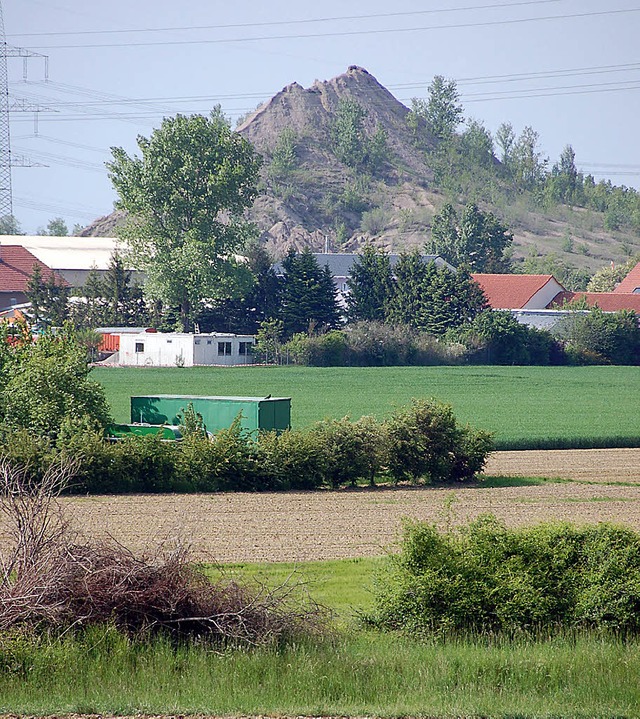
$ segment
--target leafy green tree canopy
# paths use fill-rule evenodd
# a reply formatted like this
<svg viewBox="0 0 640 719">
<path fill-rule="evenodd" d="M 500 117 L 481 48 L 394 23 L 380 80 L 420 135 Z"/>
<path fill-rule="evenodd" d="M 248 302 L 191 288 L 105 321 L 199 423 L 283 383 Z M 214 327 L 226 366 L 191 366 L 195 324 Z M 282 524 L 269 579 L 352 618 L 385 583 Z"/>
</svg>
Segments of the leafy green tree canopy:
<svg viewBox="0 0 640 719">
<path fill-rule="evenodd" d="M 368 169 L 374 172 L 380 168 L 388 156 L 387 135 L 383 127 L 379 125 L 371 137 L 366 133 L 365 122 L 367 115 L 366 111 L 357 101 L 346 99 L 341 99 L 338 104 L 335 117 L 330 127 L 330 144 L 336 157 L 347 166 L 357 169 Z"/>
<path fill-rule="evenodd" d="M 0 217 L 0 235 L 20 235 L 24 234 L 21 229 L 20 224 L 14 215 L 7 215 Z"/>
<path fill-rule="evenodd" d="M 112 148 L 113 161 L 107 165 L 112 182 L 118 194 L 117 208 L 127 211 L 129 220 L 120 232 L 133 265 L 147 274 L 145 291 L 151 298 L 180 308 L 180 322 L 184 330 L 190 327 L 201 300 L 237 295 L 249 275 L 234 261 L 233 257 L 255 230 L 242 216 L 257 196 L 257 183 L 261 160 L 250 143 L 233 131 L 219 111 L 207 118 L 202 115 L 167 117 L 149 138 L 137 137 L 141 156 L 130 156 L 121 148 Z"/>
<path fill-rule="evenodd" d="M 69 232 L 68 227 L 64 219 L 60 217 L 56 217 L 48 222 L 47 227 L 46 234 L 50 236 L 68 236 Z"/>
<path fill-rule="evenodd" d="M 392 323 L 407 325 L 415 329 L 439 336 L 452 327 L 457 327 L 471 320 L 479 312 L 487 307 L 486 299 L 480 287 L 463 268 L 453 272 L 446 268 L 438 269 L 434 262 L 425 263 L 424 259 L 417 251 L 401 256 L 394 269 L 396 279 L 395 284 L 395 292 L 387 306 L 387 320 Z"/>
<path fill-rule="evenodd" d="M 441 140 L 447 140 L 453 137 L 457 128 L 463 119 L 463 110 L 455 80 L 446 80 L 442 75 L 435 75 L 428 89 L 428 99 L 424 111 L 424 118 L 427 124 L 427 128 L 432 135 Z"/>
<path fill-rule="evenodd" d="M 586 288 L 588 292 L 612 292 L 615 288 L 635 266 L 640 260 L 640 255 L 637 255 L 626 262 L 615 266 L 605 266 L 598 270 L 591 278 Z"/>
<path fill-rule="evenodd" d="M 475 272 L 505 272 L 508 268 L 508 261 L 505 255 L 513 240 L 513 235 L 493 214 L 483 212 L 473 203 L 466 206 L 460 219 L 451 203 L 446 203 L 433 220 L 431 241 L 428 245 L 429 251 L 442 257 L 455 266 L 464 265 Z"/>
<path fill-rule="evenodd" d="M 103 388 L 100 384 L 89 379 L 90 368 L 87 362 L 87 351 L 77 339 L 69 323 L 55 333 L 46 332 L 33 341 L 28 333 L 23 333 L 21 341 L 13 344 L 4 354 L 3 363 L 7 368 L 0 397 L 3 421 L 6 427 L 26 429 L 32 432 L 56 438 L 64 423 L 78 423 L 85 420 L 103 427 L 110 421 L 110 412 Z"/>
</svg>

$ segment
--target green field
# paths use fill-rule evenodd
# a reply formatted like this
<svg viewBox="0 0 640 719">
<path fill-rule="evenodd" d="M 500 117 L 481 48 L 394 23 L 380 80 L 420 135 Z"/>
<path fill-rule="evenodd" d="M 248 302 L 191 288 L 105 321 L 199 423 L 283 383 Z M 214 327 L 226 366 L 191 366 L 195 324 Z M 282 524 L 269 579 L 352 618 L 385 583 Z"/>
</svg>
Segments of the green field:
<svg viewBox="0 0 640 719">
<path fill-rule="evenodd" d="M 92 376 L 104 385 L 116 420 L 129 422 L 129 399 L 130 395 L 166 394 L 265 396 L 290 396 L 292 400 L 292 426 L 301 429 L 322 418 L 350 416 L 354 419 L 369 413 L 379 418 L 416 397 L 434 398 L 452 404 L 458 420 L 495 432 L 498 446 L 511 448 L 603 446 L 640 446 L 640 424 L 638 412 L 640 393 L 640 370 L 636 367 L 599 366 L 595 367 L 446 367 L 324 368 L 255 366 L 234 368 L 96 368 Z"/>
</svg>

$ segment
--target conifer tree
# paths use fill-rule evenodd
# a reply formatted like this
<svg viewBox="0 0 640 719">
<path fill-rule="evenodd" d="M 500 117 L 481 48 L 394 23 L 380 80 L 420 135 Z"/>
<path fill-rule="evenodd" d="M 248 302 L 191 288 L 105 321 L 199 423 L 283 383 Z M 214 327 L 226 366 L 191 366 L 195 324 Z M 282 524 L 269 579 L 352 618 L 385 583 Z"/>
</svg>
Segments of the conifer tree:
<svg viewBox="0 0 640 719">
<path fill-rule="evenodd" d="M 327 266 L 320 268 L 319 264 L 309 248 L 305 248 L 300 254 L 291 249 L 282 263 L 284 273 L 282 278 L 281 291 L 282 302 L 280 312 L 284 327 L 284 333 L 288 337 L 298 332 L 307 332 L 313 328 L 324 329 L 336 327 L 341 319 L 336 296 L 336 290 L 331 273 Z"/>
<path fill-rule="evenodd" d="M 386 253 L 376 249 L 370 245 L 366 245 L 352 267 L 347 282 L 349 293 L 347 297 L 347 313 L 350 321 L 383 321 L 385 316 L 385 307 L 393 293 L 394 281 L 389 257 Z"/>
</svg>

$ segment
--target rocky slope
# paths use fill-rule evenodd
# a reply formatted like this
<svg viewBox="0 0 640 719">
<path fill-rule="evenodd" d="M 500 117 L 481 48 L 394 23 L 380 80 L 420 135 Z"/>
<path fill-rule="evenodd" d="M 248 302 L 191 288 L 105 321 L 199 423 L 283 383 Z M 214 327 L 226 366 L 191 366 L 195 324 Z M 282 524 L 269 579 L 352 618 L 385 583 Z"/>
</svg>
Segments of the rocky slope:
<svg viewBox="0 0 640 719">
<path fill-rule="evenodd" d="M 251 213 L 251 218 L 259 227 L 262 239 L 276 256 L 282 256 L 289 247 L 311 246 L 315 250 L 354 251 L 367 240 L 393 251 L 423 245 L 429 236 L 431 218 L 448 198 L 435 188 L 433 168 L 429 166 L 425 153 L 417 148 L 406 118 L 409 110 L 363 68 L 352 66 L 344 74 L 327 81 L 317 81 L 305 89 L 294 81 L 244 119 L 236 130 L 252 142 L 265 159 L 262 191 Z M 493 211 L 515 233 L 514 260 L 551 254 L 559 261 L 575 268 L 593 270 L 612 261 L 618 263 L 640 248 L 639 237 L 604 231 L 602 213 L 576 208 L 560 207 L 547 214 L 540 212 L 524 196 L 497 207 L 486 197 L 477 198 L 483 209 Z M 329 147 L 331 126 L 341 100 L 353 100 L 365 109 L 364 131 L 370 138 L 378 128 L 383 128 L 387 138 L 388 160 L 374 173 L 357 172 L 341 163 Z M 284 133 L 293 138 L 294 163 L 284 171 L 274 172 L 273 157 Z M 83 231 L 83 235 L 111 235 L 123 216 L 113 213 L 94 222 Z M 452 198 L 463 204 L 464 197 Z"/>
</svg>

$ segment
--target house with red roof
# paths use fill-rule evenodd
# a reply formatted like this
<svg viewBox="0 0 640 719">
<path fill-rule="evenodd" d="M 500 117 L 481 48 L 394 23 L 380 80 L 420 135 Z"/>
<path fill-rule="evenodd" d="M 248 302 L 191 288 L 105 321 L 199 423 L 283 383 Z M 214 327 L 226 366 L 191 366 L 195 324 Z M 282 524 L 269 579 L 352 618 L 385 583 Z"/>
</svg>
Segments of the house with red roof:
<svg viewBox="0 0 640 719">
<path fill-rule="evenodd" d="M 546 309 L 560 294 L 566 292 L 565 288 L 551 275 L 499 274 L 472 274 L 472 278 L 479 284 L 485 295 L 489 304 L 492 309 L 517 310 L 525 309 L 530 310 Z"/>
<path fill-rule="evenodd" d="M 584 301 L 590 307 L 598 307 L 604 312 L 614 312 L 622 310 L 633 310 L 640 316 L 640 293 L 596 292 L 572 292 L 566 291 L 554 299 L 550 308 L 559 308 L 568 303 Z"/>
<path fill-rule="evenodd" d="M 613 292 L 616 294 L 640 294 L 640 261 L 631 270 L 627 275 L 616 287 Z"/>
<path fill-rule="evenodd" d="M 53 275 L 58 283 L 67 285 L 66 281 L 49 267 L 35 257 L 31 252 L 19 245 L 0 245 L 0 310 L 9 308 L 27 302 L 26 292 L 28 283 L 35 266 L 39 267 L 44 280 L 48 279 Z"/>
<path fill-rule="evenodd" d="M 472 274 L 473 278 L 481 287 L 491 308 L 511 311 L 519 322 L 539 328 L 550 329 L 563 317 L 572 311 L 565 306 L 571 303 L 583 301 L 590 307 L 598 306 L 603 312 L 615 312 L 621 310 L 634 310 L 640 319 L 640 292 L 618 292 L 619 285 L 615 292 L 601 293 L 568 291 L 551 275 L 481 274 Z M 634 286 L 633 274 L 640 264 L 629 274 L 633 277 L 626 287 Z"/>
</svg>

